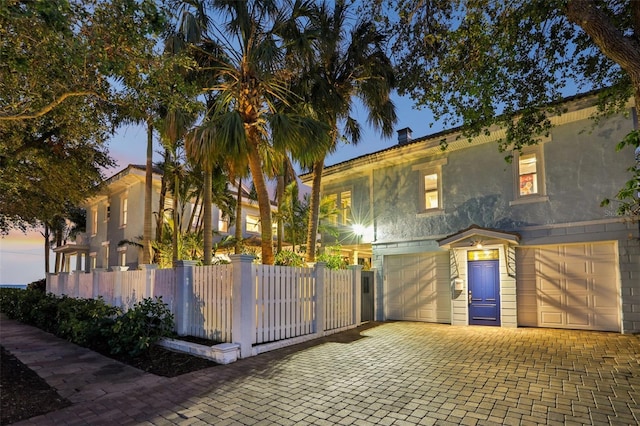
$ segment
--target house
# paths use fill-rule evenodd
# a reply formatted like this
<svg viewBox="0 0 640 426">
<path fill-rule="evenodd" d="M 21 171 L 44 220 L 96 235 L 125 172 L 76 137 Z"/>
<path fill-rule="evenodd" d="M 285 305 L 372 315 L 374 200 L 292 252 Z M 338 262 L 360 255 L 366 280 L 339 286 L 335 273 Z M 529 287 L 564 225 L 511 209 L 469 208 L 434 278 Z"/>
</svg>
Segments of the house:
<svg viewBox="0 0 640 426">
<path fill-rule="evenodd" d="M 627 114 L 610 117 L 593 126 L 594 98 L 586 95 L 565 99 L 566 113 L 551 118 L 554 125 L 549 136 L 515 154 L 511 163 L 505 162 L 505 153 L 499 153 L 495 141 L 506 134 L 497 128 L 468 142 L 457 129 L 412 140 L 410 129 L 399 130 L 398 145 L 324 168 L 321 194 L 334 198 L 341 213 L 337 220 L 343 232 L 338 239 L 344 251 L 360 263 L 370 262 L 376 272 L 375 311 L 376 320 L 405 320 L 467 325 L 547 327 L 640 333 L 640 245 L 638 224 L 616 215 L 614 208 L 601 208 L 601 201 L 616 194 L 630 176 L 626 169 L 634 164 L 632 148 L 617 153 L 614 146 L 632 130 L 638 128 L 637 112 L 629 100 Z M 311 174 L 300 176 L 304 183 L 311 184 Z M 443 139 L 449 143 L 446 151 L 439 149 Z"/>
<path fill-rule="evenodd" d="M 53 249 L 66 255 L 66 272 L 78 270 L 87 272 L 94 269 L 113 269 L 117 267 L 138 268 L 142 256 L 141 249 L 129 244 L 118 245 L 122 240 L 137 241 L 143 236 L 145 179 L 145 166 L 137 165 L 129 165 L 106 180 L 102 191 L 84 202 L 87 213 L 87 232 L 72 243 Z M 257 203 L 249 199 L 249 191 L 243 187 L 242 217 L 243 239 L 259 239 L 261 231 L 259 209 Z M 212 209 L 215 241 L 219 241 L 226 237 L 235 233 L 235 224 L 230 222 L 219 207 L 214 205 Z M 155 238 L 156 226 L 155 218 L 158 214 L 161 190 L 162 171 L 154 167 L 152 182 L 152 206 L 154 214 L 153 227 L 153 238 Z M 171 194 L 167 194 L 164 205 L 166 217 L 170 217 L 172 206 Z M 185 217 L 190 217 L 194 209 L 194 199 L 186 203 L 184 213 Z M 201 205 L 199 205 L 193 223 L 197 223 Z M 236 197 L 237 189 L 230 185 L 231 193 Z"/>
</svg>

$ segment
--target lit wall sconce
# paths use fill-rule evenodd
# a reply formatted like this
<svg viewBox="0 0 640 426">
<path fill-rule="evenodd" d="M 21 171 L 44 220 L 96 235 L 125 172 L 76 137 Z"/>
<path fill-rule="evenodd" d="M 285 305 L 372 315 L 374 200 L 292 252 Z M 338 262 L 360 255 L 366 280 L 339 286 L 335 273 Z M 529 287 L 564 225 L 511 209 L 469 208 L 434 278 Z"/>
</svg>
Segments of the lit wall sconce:
<svg viewBox="0 0 640 426">
<path fill-rule="evenodd" d="M 483 244 L 482 240 L 472 240 L 470 244 L 470 246 L 474 247 L 478 249 L 482 249 L 483 248 Z"/>
</svg>

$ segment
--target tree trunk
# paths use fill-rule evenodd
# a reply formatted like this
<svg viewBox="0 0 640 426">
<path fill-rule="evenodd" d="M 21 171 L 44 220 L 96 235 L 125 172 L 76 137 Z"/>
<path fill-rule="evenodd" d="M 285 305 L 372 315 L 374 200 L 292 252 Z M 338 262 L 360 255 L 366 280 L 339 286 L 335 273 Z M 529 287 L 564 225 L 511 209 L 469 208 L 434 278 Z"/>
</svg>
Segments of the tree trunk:
<svg viewBox="0 0 640 426">
<path fill-rule="evenodd" d="M 178 248 L 178 239 L 181 232 L 181 228 L 179 225 L 179 216 L 178 212 L 179 206 L 179 192 L 178 188 L 179 182 L 179 178 L 178 173 L 175 173 L 175 167 L 174 169 L 174 178 L 173 209 L 173 222 L 172 245 L 172 259 L 173 263 L 181 259 L 181 257 Z"/>
<path fill-rule="evenodd" d="M 307 244 L 306 259 L 307 262 L 315 262 L 316 252 L 316 241 L 318 229 L 321 181 L 324 164 L 324 157 L 313 163 L 313 177 L 310 201 L 309 210 L 309 215 L 307 239 L 306 244 Z"/>
<path fill-rule="evenodd" d="M 593 0 L 568 0 L 566 6 L 566 15 L 569 20 L 579 26 L 587 34 L 606 56 L 615 62 L 629 74 L 632 83 L 636 100 L 640 98 L 640 43 L 637 38 L 640 30 L 640 2 L 636 1 L 631 2 L 634 27 L 636 37 L 628 37 L 618 29 L 608 16 L 599 8 Z"/>
<path fill-rule="evenodd" d="M 283 236 L 284 232 L 283 210 L 283 200 L 285 189 L 285 178 L 284 174 L 280 174 L 277 178 L 277 185 L 276 196 L 278 205 L 277 226 L 277 253 L 279 253 L 282 249 Z"/>
<path fill-rule="evenodd" d="M 234 254 L 241 254 L 242 250 L 242 241 L 243 237 L 242 222 L 242 178 L 238 178 L 237 199 L 236 215 L 235 226 L 235 237 Z"/>
<path fill-rule="evenodd" d="M 268 265 L 273 265 L 275 261 L 273 247 L 273 237 L 270 199 L 261 165 L 260 156 L 258 150 L 258 136 L 254 128 L 250 128 L 247 132 L 248 146 L 248 154 L 249 166 L 257 195 L 260 214 L 261 230 L 262 263 Z"/>
<path fill-rule="evenodd" d="M 166 169 L 167 162 L 170 157 L 169 151 L 165 150 L 164 156 L 165 172 L 162 176 L 161 181 L 161 188 L 159 201 L 158 206 L 158 214 L 156 220 L 156 240 L 159 244 L 163 239 L 164 227 L 164 207 L 166 198 L 166 194 L 168 190 L 168 180 L 169 176 L 167 176 Z"/>
<path fill-rule="evenodd" d="M 45 241 L 44 245 L 45 265 L 45 278 L 48 273 L 49 275 L 50 267 L 50 258 L 49 254 L 50 248 L 50 233 L 48 225 L 45 222 L 44 227 L 44 234 L 43 234 Z"/>
<path fill-rule="evenodd" d="M 56 253 L 56 265 L 55 269 L 55 273 L 64 272 L 64 268 L 65 258 L 64 253 Z M 55 234 L 55 246 L 58 247 L 62 246 L 62 230 L 60 229 L 56 229 Z"/>
<path fill-rule="evenodd" d="M 203 198 L 203 207 L 204 211 L 203 215 L 204 229 L 204 259 L 203 261 L 204 265 L 210 265 L 212 261 L 213 236 L 212 225 L 212 170 L 205 170 L 203 189 L 204 193 Z"/>
<path fill-rule="evenodd" d="M 143 222 L 143 249 L 142 264 L 150 264 L 152 261 L 152 249 L 151 245 L 152 233 L 152 175 L 153 171 L 152 166 L 153 142 L 153 125 L 150 118 L 147 121 L 147 139 L 145 185 L 144 213 Z"/>
<path fill-rule="evenodd" d="M 198 210 L 198 206 L 200 202 L 200 193 L 196 194 L 196 199 L 193 205 L 188 224 L 187 231 L 191 231 L 194 227 L 194 225 L 197 229 L 197 224 L 194 224 L 194 221 L 196 212 Z"/>
</svg>

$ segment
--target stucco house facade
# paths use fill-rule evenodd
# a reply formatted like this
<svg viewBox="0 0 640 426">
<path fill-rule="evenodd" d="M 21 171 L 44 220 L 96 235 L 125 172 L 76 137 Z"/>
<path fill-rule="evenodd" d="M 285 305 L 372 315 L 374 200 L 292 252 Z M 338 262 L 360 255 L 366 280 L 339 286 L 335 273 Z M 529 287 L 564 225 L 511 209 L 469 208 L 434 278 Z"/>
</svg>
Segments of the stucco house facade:
<svg viewBox="0 0 640 426">
<path fill-rule="evenodd" d="M 137 241 L 143 235 L 144 217 L 145 166 L 129 165 L 104 181 L 104 189 L 97 195 L 87 200 L 84 205 L 87 213 L 87 233 L 78 237 L 76 242 L 54 249 L 65 254 L 67 259 L 66 272 L 81 271 L 89 272 L 94 269 L 110 270 L 119 267 L 126 267 L 130 269 L 137 269 L 142 258 L 141 249 L 131 245 L 119 245 L 120 240 Z M 249 199 L 247 189 L 243 188 L 242 218 L 243 238 L 259 238 L 260 232 L 259 209 L 257 203 Z M 217 205 L 212 205 L 214 241 L 219 241 L 227 236 L 235 234 L 235 223 L 225 216 Z M 157 216 L 159 208 L 162 172 L 154 168 L 152 181 L 153 237 L 155 238 Z M 172 206 L 171 192 L 165 198 L 165 216 L 170 217 Z M 185 206 L 184 213 L 188 218 L 194 208 L 194 200 L 190 200 Z M 237 192 L 237 188 L 230 188 L 234 197 Z M 201 204 L 197 209 L 201 213 Z"/>
<path fill-rule="evenodd" d="M 523 326 L 633 332 L 640 332 L 640 255 L 639 224 L 616 215 L 615 208 L 602 208 L 600 202 L 614 195 L 630 177 L 626 169 L 635 163 L 632 148 L 616 153 L 615 146 L 630 130 L 638 128 L 637 113 L 630 99 L 626 114 L 608 118 L 595 125 L 589 118 L 595 110 L 592 96 L 579 96 L 565 100 L 566 113 L 551 118 L 554 125 L 549 136 L 540 139 L 538 144 L 516 152 L 510 164 L 494 143 L 505 134 L 498 128 L 469 142 L 457 129 L 411 140 L 411 129 L 400 130 L 398 145 L 324 168 L 321 194 L 334 198 L 341 213 L 337 220 L 343 231 L 339 239 L 343 248 L 360 263 L 370 262 L 376 272 L 375 311 L 376 320 L 410 320 L 464 325 Z M 443 138 L 449 143 L 446 151 L 439 149 Z M 311 184 L 311 174 L 301 176 L 304 183 Z"/>
</svg>

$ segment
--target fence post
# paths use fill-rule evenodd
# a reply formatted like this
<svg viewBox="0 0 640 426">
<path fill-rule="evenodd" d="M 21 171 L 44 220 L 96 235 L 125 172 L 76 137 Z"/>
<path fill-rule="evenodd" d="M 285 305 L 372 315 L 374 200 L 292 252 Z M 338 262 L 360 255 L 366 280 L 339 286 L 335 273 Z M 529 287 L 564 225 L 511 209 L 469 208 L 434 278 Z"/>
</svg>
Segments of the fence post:
<svg viewBox="0 0 640 426">
<path fill-rule="evenodd" d="M 361 265 L 349 265 L 348 267 L 352 273 L 352 293 L 353 291 L 352 304 L 352 324 L 359 326 L 361 323 L 361 273 L 363 266 Z"/>
<path fill-rule="evenodd" d="M 145 270 L 145 293 L 144 297 L 149 298 L 154 297 L 155 287 L 155 270 L 157 270 L 158 264 L 141 264 L 137 266 L 139 270 Z"/>
<path fill-rule="evenodd" d="M 117 307 L 122 308 L 123 307 L 122 296 L 122 276 L 123 272 L 114 269 L 109 273 L 115 274 L 115 279 L 113 293 L 113 305 Z"/>
<path fill-rule="evenodd" d="M 73 297 L 75 298 L 79 298 L 80 296 L 80 274 L 81 272 L 76 271 L 70 275 L 73 281 L 74 293 Z"/>
<path fill-rule="evenodd" d="M 182 260 L 174 262 L 174 267 L 176 270 L 176 288 L 177 290 L 174 317 L 177 334 L 180 336 L 188 335 L 190 322 L 190 314 L 193 307 L 193 269 L 197 262 L 195 261 Z M 150 271 L 147 267 L 147 272 L 149 275 Z"/>
<path fill-rule="evenodd" d="M 325 330 L 325 307 L 326 303 L 325 282 L 326 262 L 316 262 L 314 269 L 315 291 L 315 297 L 316 301 L 315 306 L 315 333 L 322 337 Z"/>
<path fill-rule="evenodd" d="M 233 267 L 232 332 L 232 340 L 236 343 L 240 345 L 240 358 L 246 358 L 252 356 L 252 346 L 256 330 L 256 311 L 255 278 L 252 272 L 252 263 L 255 257 L 251 255 L 230 255 L 231 263 Z"/>
</svg>

